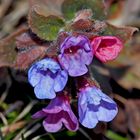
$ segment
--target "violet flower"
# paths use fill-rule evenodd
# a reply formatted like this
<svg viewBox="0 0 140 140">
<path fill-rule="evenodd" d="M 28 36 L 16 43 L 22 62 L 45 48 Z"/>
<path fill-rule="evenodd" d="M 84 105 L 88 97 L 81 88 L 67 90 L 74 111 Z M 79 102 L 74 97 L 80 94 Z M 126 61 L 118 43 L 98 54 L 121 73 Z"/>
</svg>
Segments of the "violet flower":
<svg viewBox="0 0 140 140">
<path fill-rule="evenodd" d="M 55 92 L 59 92 L 62 91 L 66 84 L 68 79 L 68 76 L 66 71 L 61 69 L 59 64 L 54 60 L 50 58 L 46 58 L 34 64 L 33 65 L 29 70 L 28 73 L 28 79 L 30 83 L 34 88 L 34 91 L 37 98 L 42 99 L 51 99 L 55 98 L 56 95 Z"/>
<path fill-rule="evenodd" d="M 87 70 L 87 65 L 88 65 L 92 62 L 93 56 L 92 49 L 89 41 L 87 37 L 85 36 L 76 36 L 78 37 L 72 36 L 68 36 L 61 45 L 60 48 L 61 54 L 58 56 L 59 60 L 60 63 L 65 70 L 67 70 L 69 75 L 74 77 L 83 75 L 83 74 L 87 73 L 88 69 Z"/>
<path fill-rule="evenodd" d="M 98 59 L 102 62 L 105 62 L 115 59 L 118 55 L 123 47 L 123 45 L 122 41 L 118 38 L 114 36 L 98 36 L 100 37 L 96 37 L 91 40 L 91 44 L 94 51 L 95 52 L 93 52 Z"/>
<path fill-rule="evenodd" d="M 116 115 L 118 111 L 117 105 L 116 104 L 111 98 L 106 95 L 98 88 L 94 86 L 92 87 L 88 86 L 86 87 L 81 89 L 78 95 L 79 97 L 78 101 L 79 119 L 80 123 L 84 126 L 88 128 L 94 128 L 97 124 L 99 121 L 108 122 L 112 120 Z"/>
<path fill-rule="evenodd" d="M 45 108 L 44 108 L 40 111 L 39 111 L 33 115 L 33 118 L 40 118 L 45 117 L 45 120 L 43 121 L 43 125 L 46 131 L 49 132 L 55 132 L 59 131 L 62 127 L 63 123 L 67 129 L 71 131 L 75 131 L 78 130 L 79 126 L 79 125 L 78 121 L 76 117 L 72 111 L 70 105 L 68 97 L 65 95 L 63 95 L 62 93 L 55 98 L 56 99 L 51 100 L 50 104 Z"/>
</svg>

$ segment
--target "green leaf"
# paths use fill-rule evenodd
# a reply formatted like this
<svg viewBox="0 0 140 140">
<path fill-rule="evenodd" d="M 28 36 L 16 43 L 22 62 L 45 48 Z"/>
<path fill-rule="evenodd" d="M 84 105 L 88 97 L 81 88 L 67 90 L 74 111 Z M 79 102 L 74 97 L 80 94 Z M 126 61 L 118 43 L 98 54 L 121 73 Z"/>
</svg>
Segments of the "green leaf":
<svg viewBox="0 0 140 140">
<path fill-rule="evenodd" d="M 57 35 L 60 30 L 65 24 L 63 18 L 59 17 L 60 16 L 51 15 L 45 16 L 41 15 L 38 11 L 38 7 L 33 7 L 31 11 L 30 10 L 29 19 L 29 25 L 34 33 L 42 39 L 49 40 L 47 41 L 55 40 L 57 36 Z"/>
<path fill-rule="evenodd" d="M 109 139 L 114 140 L 128 140 L 128 138 L 124 137 L 121 136 L 111 131 L 107 131 L 106 135 Z"/>
<path fill-rule="evenodd" d="M 77 133 L 75 132 L 70 131 L 66 131 L 66 133 L 69 137 L 73 137 L 77 135 Z"/>
<path fill-rule="evenodd" d="M 62 5 L 62 13 L 63 13 L 65 18 L 69 20 L 73 18 L 74 18 L 76 12 L 80 11 L 78 10 L 88 9 L 92 9 L 93 13 L 93 18 L 98 19 L 104 19 L 105 17 L 103 8 L 103 4 L 102 0 L 65 0 Z"/>
</svg>

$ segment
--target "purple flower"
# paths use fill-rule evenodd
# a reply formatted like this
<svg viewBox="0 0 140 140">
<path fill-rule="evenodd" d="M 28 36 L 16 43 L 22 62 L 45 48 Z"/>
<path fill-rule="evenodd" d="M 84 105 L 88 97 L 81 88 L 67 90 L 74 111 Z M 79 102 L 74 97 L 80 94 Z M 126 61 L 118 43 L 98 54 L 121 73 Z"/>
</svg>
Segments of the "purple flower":
<svg viewBox="0 0 140 140">
<path fill-rule="evenodd" d="M 59 94 L 55 99 L 51 100 L 50 104 L 45 108 L 40 111 L 39 111 L 33 115 L 33 118 L 39 118 L 46 117 L 44 121 L 43 120 L 43 125 L 46 131 L 49 132 L 55 132 L 59 131 L 62 127 L 63 123 L 67 129 L 71 131 L 76 131 L 78 129 L 79 125 L 78 121 L 76 117 L 72 111 L 70 106 L 68 97 L 65 94 L 64 96 L 61 92 L 60 96 Z"/>
<path fill-rule="evenodd" d="M 82 125 L 88 128 L 94 128 L 99 121 L 109 122 L 110 121 L 115 117 L 118 111 L 116 103 L 109 97 L 103 93 L 100 89 L 94 86 L 93 87 L 87 86 L 89 87 L 82 88 L 79 93 L 78 105 L 79 113 L 79 120 Z"/>
<path fill-rule="evenodd" d="M 92 62 L 93 56 L 93 54 L 90 43 L 87 37 L 83 36 L 76 36 L 78 37 L 72 36 L 68 36 L 61 45 L 60 48 L 61 54 L 58 56 L 59 60 L 60 63 L 65 70 L 67 70 L 69 75 L 74 77 L 83 75 L 83 74 L 87 73 L 88 70 L 86 65 L 88 65 Z"/>
<path fill-rule="evenodd" d="M 68 79 L 68 76 L 66 71 L 61 69 L 59 64 L 54 60 L 50 58 L 46 58 L 36 63 L 29 69 L 28 74 L 28 79 L 30 83 L 34 88 L 34 91 L 37 98 L 42 99 L 51 99 L 55 98 L 56 95 L 55 92 L 59 92 L 62 91 L 66 84 Z"/>
</svg>

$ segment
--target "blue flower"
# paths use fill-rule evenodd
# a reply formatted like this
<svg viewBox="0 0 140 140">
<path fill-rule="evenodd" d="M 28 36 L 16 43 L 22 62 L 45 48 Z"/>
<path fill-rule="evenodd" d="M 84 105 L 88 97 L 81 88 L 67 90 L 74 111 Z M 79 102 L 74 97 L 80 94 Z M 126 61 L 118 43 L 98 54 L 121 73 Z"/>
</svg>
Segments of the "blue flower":
<svg viewBox="0 0 140 140">
<path fill-rule="evenodd" d="M 116 104 L 111 98 L 106 95 L 98 88 L 94 86 L 93 87 L 87 86 L 89 87 L 82 88 L 79 93 L 78 95 L 79 97 L 78 101 L 79 119 L 80 123 L 84 126 L 88 128 L 94 128 L 97 124 L 99 121 L 108 122 L 112 120 L 116 115 L 118 111 L 117 105 Z"/>
<path fill-rule="evenodd" d="M 30 83 L 34 88 L 34 91 L 37 98 L 42 99 L 51 99 L 55 98 L 56 95 L 55 92 L 59 92 L 62 91 L 66 84 L 68 79 L 68 75 L 66 71 L 61 69 L 60 65 L 53 59 L 49 58 L 46 58 L 36 63 L 29 69 L 28 74 L 28 79 Z"/>
</svg>

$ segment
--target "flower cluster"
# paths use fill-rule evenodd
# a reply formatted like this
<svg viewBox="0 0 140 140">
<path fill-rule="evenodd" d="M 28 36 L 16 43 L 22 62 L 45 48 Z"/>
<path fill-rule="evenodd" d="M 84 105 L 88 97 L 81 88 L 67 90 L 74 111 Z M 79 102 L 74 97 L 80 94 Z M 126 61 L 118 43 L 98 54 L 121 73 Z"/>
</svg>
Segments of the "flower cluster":
<svg viewBox="0 0 140 140">
<path fill-rule="evenodd" d="M 91 38 L 90 39 L 83 35 L 78 35 L 76 36 L 70 36 L 66 37 L 59 47 L 59 53 L 57 57 L 53 58 L 45 58 L 39 61 L 32 65 L 28 72 L 28 77 L 30 84 L 34 87 L 34 91 L 37 98 L 42 99 L 52 99 L 48 106 L 39 111 L 33 115 L 33 118 L 40 118 L 44 117 L 43 125 L 46 131 L 51 132 L 56 132 L 61 129 L 63 125 L 70 131 L 75 131 L 78 129 L 79 125 L 77 118 L 73 112 L 70 105 L 71 98 L 68 88 L 68 83 L 69 76 L 75 80 L 78 100 L 78 104 L 79 122 L 84 126 L 88 128 L 94 128 L 99 121 L 108 122 L 112 120 L 116 115 L 118 111 L 116 103 L 109 97 L 101 91 L 101 89 L 91 82 L 85 75 L 88 71 L 88 67 L 92 62 L 94 56 L 102 62 L 106 62 L 114 59 L 117 57 L 123 46 L 122 42 L 119 38 L 112 36 L 99 36 Z"/>
</svg>

